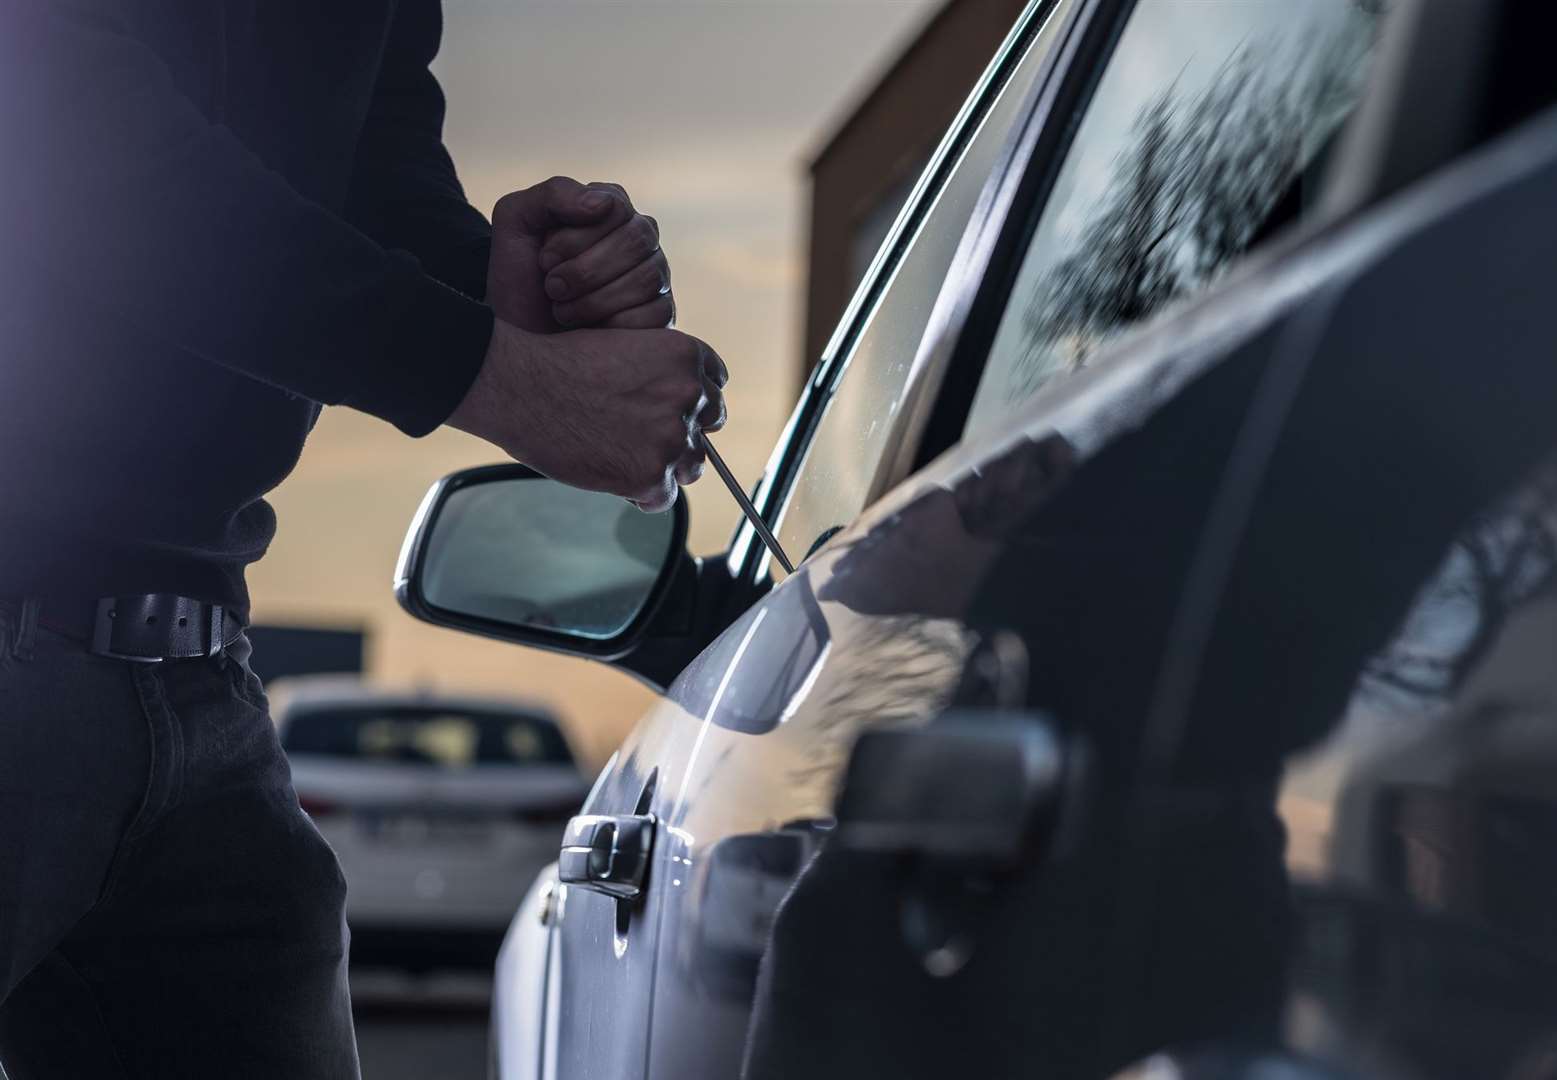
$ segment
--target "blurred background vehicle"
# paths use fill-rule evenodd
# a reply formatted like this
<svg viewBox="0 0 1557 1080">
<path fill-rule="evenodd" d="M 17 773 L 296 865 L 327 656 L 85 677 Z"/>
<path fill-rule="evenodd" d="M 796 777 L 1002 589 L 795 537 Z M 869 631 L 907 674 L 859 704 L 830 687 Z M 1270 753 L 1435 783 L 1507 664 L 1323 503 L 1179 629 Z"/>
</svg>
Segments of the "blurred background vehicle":
<svg viewBox="0 0 1557 1080">
<path fill-rule="evenodd" d="M 347 913 L 354 965 L 391 965 L 420 971 L 459 966 L 490 967 L 510 915 L 539 870 L 554 859 L 561 827 L 580 805 L 588 787 L 552 714 L 541 706 L 500 700 L 396 693 L 370 689 L 350 680 L 303 681 L 277 689 L 274 716 L 300 801 L 337 854 L 348 883 Z"/>
</svg>

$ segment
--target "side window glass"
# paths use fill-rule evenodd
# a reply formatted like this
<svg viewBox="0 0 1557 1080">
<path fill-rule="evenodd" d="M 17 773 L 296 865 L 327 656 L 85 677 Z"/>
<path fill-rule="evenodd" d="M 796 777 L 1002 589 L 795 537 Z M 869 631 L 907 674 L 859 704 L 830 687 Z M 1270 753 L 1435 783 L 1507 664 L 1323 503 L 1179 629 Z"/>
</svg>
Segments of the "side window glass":
<svg viewBox="0 0 1557 1080">
<path fill-rule="evenodd" d="M 1201 291 L 1250 247 L 1312 206 L 1326 154 L 1360 96 L 1384 6 L 1374 0 L 1140 0 L 1124 28 L 1082 118 L 1039 219 L 999 326 L 965 428 L 965 435 L 990 428 L 1053 377 L 1082 368 L 1100 346 L 1178 300 Z"/>
<path fill-rule="evenodd" d="M 780 516 L 777 531 L 786 550 L 796 561 L 810 551 L 819 539 L 853 520 L 864 507 L 877 466 L 885 450 L 904 396 L 915 355 L 936 299 L 976 203 L 1011 130 L 1069 3 L 1055 4 L 965 150 L 922 223 L 864 329 L 850 351 L 842 377 L 810 443 Z"/>
</svg>

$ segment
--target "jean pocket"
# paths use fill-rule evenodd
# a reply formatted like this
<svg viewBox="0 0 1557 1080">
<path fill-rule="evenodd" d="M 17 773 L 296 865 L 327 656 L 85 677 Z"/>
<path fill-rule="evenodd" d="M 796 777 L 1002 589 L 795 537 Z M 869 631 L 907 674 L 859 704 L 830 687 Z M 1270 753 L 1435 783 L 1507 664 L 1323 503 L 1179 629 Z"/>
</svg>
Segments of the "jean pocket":
<svg viewBox="0 0 1557 1080">
<path fill-rule="evenodd" d="M 246 664 L 233 664 L 235 688 L 238 694 L 251 706 L 268 715 L 269 711 L 268 697 L 261 681 Z"/>
<path fill-rule="evenodd" d="M 245 635 L 241 635 L 227 649 L 225 655 L 225 666 L 235 692 L 239 698 L 252 707 L 268 715 L 269 705 L 262 681 L 253 671 L 249 661 L 252 649 Z"/>
</svg>

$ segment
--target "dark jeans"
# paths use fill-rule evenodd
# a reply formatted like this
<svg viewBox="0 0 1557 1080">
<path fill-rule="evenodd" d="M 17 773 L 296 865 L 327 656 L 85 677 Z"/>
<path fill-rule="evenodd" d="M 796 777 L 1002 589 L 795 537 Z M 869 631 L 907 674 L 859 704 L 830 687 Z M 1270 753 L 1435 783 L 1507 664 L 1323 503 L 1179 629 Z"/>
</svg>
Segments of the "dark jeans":
<svg viewBox="0 0 1557 1080">
<path fill-rule="evenodd" d="M 74 641 L 26 622 L 18 605 L 0 604 L 0 1061 L 11 1080 L 118 1077 L 352 1078 L 359 1075 L 346 977 L 345 886 L 334 854 L 299 807 L 258 680 L 248 668 L 249 642 L 241 637 L 223 657 L 145 665 L 98 658 Z"/>
</svg>

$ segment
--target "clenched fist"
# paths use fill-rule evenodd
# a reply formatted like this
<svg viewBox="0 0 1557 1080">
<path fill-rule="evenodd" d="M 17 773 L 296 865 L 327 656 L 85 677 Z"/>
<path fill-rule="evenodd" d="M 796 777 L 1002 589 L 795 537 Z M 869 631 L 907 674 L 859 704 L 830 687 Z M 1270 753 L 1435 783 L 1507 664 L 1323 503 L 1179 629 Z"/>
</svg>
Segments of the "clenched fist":
<svg viewBox="0 0 1557 1080">
<path fill-rule="evenodd" d="M 705 454 L 700 434 L 719 430 L 726 418 L 722 391 L 729 375 L 721 359 L 702 341 L 673 330 L 584 330 L 546 335 L 524 331 L 498 319 L 482 370 L 448 423 L 497 445 L 515 459 L 557 480 L 582 488 L 621 495 L 650 513 L 667 509 L 675 502 L 679 485 L 693 482 L 702 473 Z"/>
<path fill-rule="evenodd" d="M 533 187 L 504 196 L 494 208 L 487 296 L 498 317 L 520 329 L 543 334 L 578 328 L 655 329 L 671 326 L 675 313 L 668 263 L 660 247 L 658 226 L 654 219 L 638 212 L 620 185 L 596 183 L 586 185 L 565 177 L 555 177 Z"/>
</svg>

